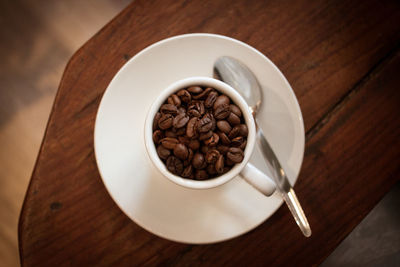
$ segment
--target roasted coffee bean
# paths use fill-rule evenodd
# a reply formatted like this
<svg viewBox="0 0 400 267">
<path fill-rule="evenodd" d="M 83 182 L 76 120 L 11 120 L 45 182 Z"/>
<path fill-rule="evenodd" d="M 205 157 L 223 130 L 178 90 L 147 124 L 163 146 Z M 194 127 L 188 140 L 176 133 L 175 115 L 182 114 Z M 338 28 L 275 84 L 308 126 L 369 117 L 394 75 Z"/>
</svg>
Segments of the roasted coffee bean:
<svg viewBox="0 0 400 267">
<path fill-rule="evenodd" d="M 196 170 L 195 175 L 195 179 L 198 180 L 205 180 L 209 178 L 209 177 L 208 173 L 204 170 Z"/>
<path fill-rule="evenodd" d="M 227 152 L 229 151 L 229 147 L 225 145 L 219 145 L 218 144 L 217 149 L 221 154 L 226 155 Z"/>
<path fill-rule="evenodd" d="M 154 132 L 157 128 L 158 130 L 158 122 L 161 116 L 161 113 L 159 112 L 157 112 L 155 116 L 153 121 L 153 125 L 152 128 Z"/>
<path fill-rule="evenodd" d="M 225 164 L 228 166 L 232 166 L 236 164 L 228 158 L 225 159 Z"/>
<path fill-rule="evenodd" d="M 156 144 L 160 143 L 158 142 L 163 138 L 163 134 L 162 131 L 158 130 L 157 130 L 153 132 L 153 142 Z"/>
<path fill-rule="evenodd" d="M 228 115 L 227 121 L 233 126 L 239 125 L 241 122 L 240 118 L 234 113 L 232 112 L 230 112 L 229 117 Z"/>
<path fill-rule="evenodd" d="M 187 110 L 187 114 L 192 117 L 200 117 L 205 113 L 205 109 L 203 101 L 192 101 L 189 105 Z"/>
<path fill-rule="evenodd" d="M 160 143 L 161 145 L 168 149 L 174 149 L 177 144 L 179 143 L 178 139 L 169 137 L 166 137 L 162 139 L 161 138 Z"/>
<path fill-rule="evenodd" d="M 187 178 L 189 178 L 193 173 L 193 169 L 192 165 L 188 165 L 183 171 L 182 173 L 182 177 Z"/>
<path fill-rule="evenodd" d="M 186 113 L 186 108 L 185 108 L 181 106 L 181 107 L 178 108 L 178 114 L 185 113 Z"/>
<path fill-rule="evenodd" d="M 161 145 L 160 144 L 157 148 L 157 153 L 160 158 L 165 160 L 166 159 L 170 156 L 171 153 L 170 150 L 169 150 Z"/>
<path fill-rule="evenodd" d="M 177 115 L 173 120 L 173 127 L 177 128 L 177 129 L 185 126 L 189 120 L 189 116 L 185 115 L 187 114 L 181 113 Z"/>
<path fill-rule="evenodd" d="M 180 143 L 176 145 L 175 146 L 173 150 L 175 156 L 182 160 L 186 160 L 188 157 L 188 152 L 189 154 L 187 147 L 183 144 Z"/>
<path fill-rule="evenodd" d="M 186 134 L 186 128 L 185 127 L 179 128 L 178 129 L 174 128 L 173 127 L 173 132 L 175 132 L 177 136 L 181 136 Z"/>
<path fill-rule="evenodd" d="M 214 103 L 213 108 L 214 110 L 219 106 L 223 104 L 228 104 L 229 106 L 230 101 L 229 97 L 228 97 L 225 95 L 221 95 L 219 96 L 218 96 Z"/>
<path fill-rule="evenodd" d="M 165 130 L 170 128 L 172 127 L 173 119 L 172 115 L 170 114 L 162 114 L 158 121 L 158 125 L 161 130 Z"/>
<path fill-rule="evenodd" d="M 210 116 L 211 115 L 207 113 L 198 121 L 197 126 L 199 128 L 197 128 L 200 133 L 205 133 L 210 131 L 212 127 L 212 120 Z"/>
<path fill-rule="evenodd" d="M 212 131 L 208 131 L 210 132 L 202 133 L 199 135 L 199 140 L 202 141 L 203 141 L 210 138 L 211 136 L 212 138 L 213 133 Z"/>
<path fill-rule="evenodd" d="M 200 144 L 199 140 L 193 139 L 191 140 L 190 141 L 188 145 L 188 147 L 192 149 L 192 150 L 196 150 L 199 149 L 200 145 Z"/>
<path fill-rule="evenodd" d="M 215 149 L 213 149 L 208 151 L 205 157 L 207 163 L 210 164 L 214 164 L 217 160 L 220 155 L 220 152 L 217 150 Z"/>
<path fill-rule="evenodd" d="M 168 130 L 166 131 L 165 132 L 165 136 L 168 137 L 177 138 L 177 136 L 176 132 L 175 132 L 172 130 Z"/>
<path fill-rule="evenodd" d="M 205 99 L 208 95 L 208 94 L 214 89 L 209 87 L 202 91 L 201 93 L 194 96 L 193 95 L 193 99 Z"/>
<path fill-rule="evenodd" d="M 243 160 L 244 156 L 244 155 L 243 151 L 239 148 L 233 147 L 231 147 L 227 153 L 227 158 L 233 162 L 235 163 L 239 163 Z"/>
<path fill-rule="evenodd" d="M 219 156 L 215 164 L 215 168 L 218 174 L 219 172 L 219 174 L 223 173 L 224 167 L 224 157 L 223 155 L 219 155 Z"/>
<path fill-rule="evenodd" d="M 203 89 L 199 86 L 194 86 L 190 87 L 186 90 L 193 95 L 197 95 L 203 92 Z"/>
<path fill-rule="evenodd" d="M 176 106 L 172 104 L 163 104 L 160 109 L 162 113 L 166 114 L 170 114 L 175 115 L 178 113 L 178 110 Z"/>
<path fill-rule="evenodd" d="M 240 136 L 247 137 L 248 133 L 248 127 L 244 124 L 240 124 L 239 127 L 239 131 L 240 129 L 239 134 Z"/>
<path fill-rule="evenodd" d="M 244 142 L 239 146 L 240 149 L 245 150 L 245 148 L 247 144 L 247 140 L 242 141 Z"/>
<path fill-rule="evenodd" d="M 208 139 L 204 140 L 204 144 L 208 146 L 216 146 L 218 144 L 219 140 L 219 135 L 215 133 L 213 133 L 211 137 Z"/>
<path fill-rule="evenodd" d="M 179 175 L 181 175 L 183 171 L 183 164 L 181 160 L 176 157 L 171 155 L 167 158 L 166 165 L 167 169 L 174 174 Z"/>
<path fill-rule="evenodd" d="M 230 125 L 227 121 L 223 120 L 217 122 L 217 127 L 218 129 L 226 134 L 230 134 L 229 133 L 232 129 Z"/>
<path fill-rule="evenodd" d="M 217 122 L 213 115 L 210 113 L 209 112 L 212 121 L 212 125 L 211 130 L 214 131 L 215 131 L 216 127 L 216 124 Z"/>
<path fill-rule="evenodd" d="M 179 136 L 178 138 L 179 142 L 187 146 L 189 146 L 189 144 L 191 140 L 191 139 L 186 136 Z"/>
<path fill-rule="evenodd" d="M 194 117 L 190 119 L 187 124 L 186 130 L 186 134 L 189 138 L 193 138 L 196 134 L 196 126 L 198 119 L 197 117 Z"/>
<path fill-rule="evenodd" d="M 191 100 L 191 95 L 187 90 L 183 89 L 177 92 L 177 96 L 180 97 L 181 101 L 187 103 L 189 103 Z"/>
<path fill-rule="evenodd" d="M 192 162 L 193 167 L 197 169 L 201 169 L 205 168 L 207 164 L 206 163 L 204 156 L 202 153 L 195 153 L 193 157 Z"/>
<path fill-rule="evenodd" d="M 228 104 L 221 104 L 216 108 L 214 112 L 214 116 L 217 120 L 221 120 L 227 118 L 231 112 Z"/>
<path fill-rule="evenodd" d="M 208 166 L 207 164 L 206 170 L 209 175 L 213 175 L 217 174 L 217 172 L 215 168 L 215 164 L 209 164 Z"/>
<path fill-rule="evenodd" d="M 202 146 L 201 148 L 201 152 L 204 154 L 208 153 L 208 152 L 210 149 L 210 147 L 208 146 Z"/>
<path fill-rule="evenodd" d="M 179 107 L 181 105 L 181 101 L 179 97 L 175 94 L 172 94 L 169 98 L 168 96 L 167 103 L 169 104 L 176 105 L 174 106 Z"/>
<path fill-rule="evenodd" d="M 229 145 L 231 142 L 228 136 L 223 132 L 218 132 L 217 134 L 219 135 L 220 141 L 221 143 L 225 145 Z"/>
<path fill-rule="evenodd" d="M 230 172 L 231 167 L 225 166 L 223 170 L 223 173 L 221 174 L 224 174 L 228 172 L 229 170 Z"/>
<path fill-rule="evenodd" d="M 234 128 L 229 132 L 228 136 L 231 140 L 232 139 L 238 136 L 240 132 L 240 130 L 239 126 L 234 126 L 236 127 L 232 127 Z"/>
<path fill-rule="evenodd" d="M 242 115 L 241 111 L 239 107 L 233 104 L 230 104 L 230 109 L 232 113 L 233 113 L 239 117 L 243 116 Z"/>
<path fill-rule="evenodd" d="M 243 144 L 244 140 L 245 142 L 244 137 L 240 136 L 233 138 L 231 142 L 231 145 L 235 147 L 239 147 Z"/>
<path fill-rule="evenodd" d="M 194 156 L 194 153 L 192 149 L 188 148 L 188 155 L 187 159 L 190 163 L 191 162 Z"/>
<path fill-rule="evenodd" d="M 218 93 L 215 91 L 211 91 L 208 95 L 204 103 L 206 108 L 211 108 L 214 104 L 218 96 Z"/>
</svg>

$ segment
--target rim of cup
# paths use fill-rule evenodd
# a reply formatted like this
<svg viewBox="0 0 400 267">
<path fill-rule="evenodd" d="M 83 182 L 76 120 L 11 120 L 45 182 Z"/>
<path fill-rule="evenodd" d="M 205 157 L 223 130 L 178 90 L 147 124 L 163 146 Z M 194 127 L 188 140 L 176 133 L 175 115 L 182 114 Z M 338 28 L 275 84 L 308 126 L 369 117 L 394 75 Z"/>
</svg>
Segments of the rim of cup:
<svg viewBox="0 0 400 267">
<path fill-rule="evenodd" d="M 195 189 L 207 189 L 219 186 L 227 182 L 238 175 L 245 166 L 250 158 L 254 148 L 256 135 L 256 131 L 255 124 L 248 105 L 238 92 L 229 85 L 213 78 L 197 76 L 199 77 L 191 77 L 176 81 L 163 90 L 160 94 L 154 101 L 149 110 L 146 117 L 144 131 L 145 144 L 148 156 L 152 162 L 163 175 L 173 182 L 183 187 Z M 219 176 L 201 181 L 184 178 L 176 175 L 170 172 L 163 161 L 158 156 L 155 145 L 152 138 L 153 134 L 153 130 L 152 127 L 155 114 L 158 112 L 160 107 L 170 95 L 180 90 L 181 89 L 196 85 L 199 86 L 206 86 L 214 88 L 221 93 L 223 93 L 230 97 L 234 104 L 238 106 L 242 112 L 243 117 L 248 129 L 247 143 L 244 152 L 244 158 L 242 162 L 234 165 L 231 170 Z"/>
</svg>

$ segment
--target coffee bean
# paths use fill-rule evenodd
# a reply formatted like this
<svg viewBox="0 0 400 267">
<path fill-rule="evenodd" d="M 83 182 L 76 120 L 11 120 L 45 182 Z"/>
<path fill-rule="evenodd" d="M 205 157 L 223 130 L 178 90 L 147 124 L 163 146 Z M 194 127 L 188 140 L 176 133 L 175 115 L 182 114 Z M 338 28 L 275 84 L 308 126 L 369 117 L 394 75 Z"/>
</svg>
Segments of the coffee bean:
<svg viewBox="0 0 400 267">
<path fill-rule="evenodd" d="M 225 159 L 225 164 L 228 166 L 232 166 L 236 164 L 228 158 Z"/>
<path fill-rule="evenodd" d="M 239 107 L 233 104 L 230 104 L 230 109 L 232 113 L 233 113 L 239 117 L 243 116 L 242 115 L 241 111 Z"/>
<path fill-rule="evenodd" d="M 153 142 L 156 144 L 160 143 L 158 142 L 163 138 L 163 134 L 162 131 L 158 130 L 157 130 L 153 132 Z"/>
<path fill-rule="evenodd" d="M 244 124 L 240 124 L 239 127 L 239 131 L 240 129 L 239 134 L 240 136 L 247 137 L 248 133 L 248 127 Z"/>
<path fill-rule="evenodd" d="M 166 114 L 170 114 L 175 115 L 178 113 L 178 110 L 176 106 L 172 104 L 163 104 L 160 109 L 162 113 Z"/>
<path fill-rule="evenodd" d="M 178 114 L 173 120 L 173 127 L 178 128 L 184 127 L 189 120 L 189 116 L 185 115 L 187 114 L 182 113 L 180 114 Z"/>
<path fill-rule="evenodd" d="M 209 88 L 211 87 L 207 88 L 202 92 L 201 93 L 194 96 L 193 95 L 193 99 L 202 99 L 206 98 L 209 93 L 213 90 L 213 88 Z"/>
<path fill-rule="evenodd" d="M 158 121 L 158 125 L 161 130 L 165 130 L 170 128 L 171 126 L 172 128 L 173 118 L 171 114 L 162 114 Z"/>
<path fill-rule="evenodd" d="M 232 139 L 238 136 L 240 132 L 240 130 L 239 126 L 235 126 L 229 133 L 228 136 L 231 140 Z"/>
<path fill-rule="evenodd" d="M 192 118 L 188 121 L 186 130 L 186 134 L 189 138 L 193 138 L 196 134 L 196 126 L 198 119 L 197 117 L 194 117 Z"/>
<path fill-rule="evenodd" d="M 203 154 L 201 153 L 195 153 L 192 160 L 192 164 L 194 168 L 198 169 L 202 169 L 206 167 L 206 162 Z"/>
<path fill-rule="evenodd" d="M 239 146 L 240 149 L 245 150 L 245 148 L 247 144 L 247 140 L 242 141 L 244 142 Z"/>
<path fill-rule="evenodd" d="M 195 179 L 198 180 L 205 180 L 209 178 L 209 177 L 208 173 L 204 170 L 196 170 L 195 175 Z"/>
<path fill-rule="evenodd" d="M 227 121 L 233 126 L 239 125 L 241 122 L 240 118 L 234 113 L 232 112 L 230 112 L 229 117 L 228 115 Z"/>
<path fill-rule="evenodd" d="M 211 108 L 214 104 L 218 96 L 218 93 L 215 91 L 211 91 L 208 95 L 204 103 L 206 108 Z"/>
<path fill-rule="evenodd" d="M 183 164 L 181 160 L 176 157 L 171 155 L 167 158 L 166 165 L 167 169 L 174 174 L 179 175 L 181 175 L 183 171 Z"/>
<path fill-rule="evenodd" d="M 221 174 L 224 174 L 228 172 L 231 168 L 232 167 L 225 166 L 223 170 L 223 173 Z"/>
<path fill-rule="evenodd" d="M 165 136 L 168 137 L 176 138 L 177 136 L 176 132 L 175 132 L 171 130 L 167 130 L 166 132 L 165 130 Z"/>
<path fill-rule="evenodd" d="M 197 124 L 198 128 L 198 130 L 200 133 L 204 133 L 210 131 L 212 127 L 212 121 L 210 116 L 211 115 L 207 113 L 199 120 Z"/>
<path fill-rule="evenodd" d="M 209 164 L 208 166 L 207 164 L 206 170 L 209 175 L 213 175 L 217 174 L 217 172 L 215 168 L 215 164 Z"/>
<path fill-rule="evenodd" d="M 189 178 L 193 173 L 193 169 L 192 165 L 188 165 L 183 171 L 182 173 L 182 177 L 187 178 Z"/>
<path fill-rule="evenodd" d="M 205 145 L 210 146 L 216 146 L 218 144 L 219 140 L 219 135 L 215 133 L 214 132 L 210 138 L 205 140 L 204 143 Z"/>
<path fill-rule="evenodd" d="M 188 155 L 187 159 L 183 161 L 184 166 L 187 167 L 185 166 L 191 165 L 192 158 L 193 160 L 194 153 L 192 149 L 188 148 Z"/>
<path fill-rule="evenodd" d="M 228 104 L 229 106 L 230 101 L 229 97 L 228 97 L 225 95 L 221 95 L 219 96 L 218 96 L 214 103 L 213 108 L 214 110 L 219 106 L 223 104 Z"/>
<path fill-rule="evenodd" d="M 153 120 L 153 124 L 152 128 L 154 132 L 156 129 L 158 129 L 158 122 L 161 116 L 161 113 L 159 112 L 157 112 Z"/>
<path fill-rule="evenodd" d="M 210 138 L 211 136 L 212 138 L 213 133 L 212 131 L 208 131 L 210 132 L 202 133 L 199 135 L 199 140 L 202 141 Z"/>
<path fill-rule="evenodd" d="M 244 137 L 240 136 L 233 138 L 231 142 L 231 145 L 235 147 L 239 147 L 243 144 L 244 140 Z"/>
<path fill-rule="evenodd" d="M 181 101 L 179 97 L 175 94 L 172 94 L 169 98 L 168 96 L 167 103 L 169 104 L 176 105 L 174 106 L 179 107 L 181 105 Z"/>
<path fill-rule="evenodd" d="M 227 152 L 229 151 L 229 147 L 225 145 L 219 145 L 218 144 L 217 149 L 221 154 L 226 155 Z"/>
<path fill-rule="evenodd" d="M 185 113 L 186 113 L 186 108 L 182 107 L 179 107 L 178 110 L 178 114 Z"/>
<path fill-rule="evenodd" d="M 204 114 L 205 110 L 204 104 L 203 101 L 199 102 L 200 101 L 193 101 L 189 104 L 187 114 L 192 117 L 200 117 Z"/>
<path fill-rule="evenodd" d="M 224 157 L 223 155 L 219 155 L 219 156 L 215 164 L 215 168 L 218 174 L 219 172 L 219 174 L 223 173 L 224 167 Z"/>
<path fill-rule="evenodd" d="M 239 148 L 233 147 L 231 147 L 227 153 L 227 158 L 233 162 L 235 163 L 239 163 L 243 160 L 244 156 L 244 155 L 243 151 Z"/>
<path fill-rule="evenodd" d="M 231 142 L 228 136 L 223 132 L 218 132 L 219 137 L 222 144 L 227 145 L 229 145 Z"/>
<path fill-rule="evenodd" d="M 168 149 L 174 149 L 175 147 L 179 142 L 176 138 L 168 137 L 166 137 L 160 140 L 160 144 L 164 147 Z"/>
<path fill-rule="evenodd" d="M 191 140 L 191 139 L 186 136 L 179 136 L 178 138 L 179 142 L 187 146 L 189 146 L 189 144 Z"/>
<path fill-rule="evenodd" d="M 203 92 L 203 89 L 199 86 L 194 86 L 190 87 L 186 90 L 193 95 L 195 95 L 199 94 Z"/>
<path fill-rule="evenodd" d="M 193 139 L 189 142 L 188 147 L 191 148 L 193 150 L 195 150 L 199 149 L 200 145 L 200 144 L 199 140 Z"/>
<path fill-rule="evenodd" d="M 220 155 L 220 152 L 217 150 L 215 149 L 213 149 L 208 151 L 205 157 L 207 163 L 210 164 L 214 164 L 217 160 Z"/>
<path fill-rule="evenodd" d="M 178 90 L 177 96 L 180 97 L 181 101 L 186 102 L 184 103 L 189 103 L 191 100 L 191 95 L 187 90 L 183 89 L 179 91 Z"/>
<path fill-rule="evenodd" d="M 218 129 L 226 134 L 230 134 L 229 133 L 232 129 L 230 125 L 227 121 L 223 120 L 217 122 L 217 127 Z"/>
<path fill-rule="evenodd" d="M 202 146 L 200 150 L 203 154 L 209 153 L 208 152 L 210 149 L 210 147 L 208 146 Z"/>
<path fill-rule="evenodd" d="M 231 112 L 228 104 L 221 104 L 216 108 L 214 112 L 214 116 L 217 120 L 221 120 L 227 118 Z"/>
<path fill-rule="evenodd" d="M 186 128 L 185 127 L 179 128 L 178 129 L 174 128 L 173 127 L 173 132 L 176 133 L 177 136 L 181 136 L 186 134 Z"/>
<path fill-rule="evenodd" d="M 160 158 L 165 160 L 166 159 L 170 156 L 171 153 L 170 150 L 169 150 L 161 145 L 160 144 L 157 148 L 157 153 Z"/>
<path fill-rule="evenodd" d="M 186 160 L 188 157 L 188 152 L 189 154 L 187 147 L 183 144 L 180 143 L 176 145 L 175 146 L 173 151 L 175 156 L 182 160 Z"/>
</svg>

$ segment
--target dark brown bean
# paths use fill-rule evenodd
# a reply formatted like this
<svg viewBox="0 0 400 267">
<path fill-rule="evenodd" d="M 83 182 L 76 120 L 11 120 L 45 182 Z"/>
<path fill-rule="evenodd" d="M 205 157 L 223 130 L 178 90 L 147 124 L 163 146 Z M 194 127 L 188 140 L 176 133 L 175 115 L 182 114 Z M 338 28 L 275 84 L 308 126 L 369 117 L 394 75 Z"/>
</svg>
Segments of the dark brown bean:
<svg viewBox="0 0 400 267">
<path fill-rule="evenodd" d="M 205 168 L 207 164 L 206 163 L 204 156 L 202 153 L 195 153 L 193 157 L 192 162 L 193 167 L 197 169 L 201 169 Z"/>
<path fill-rule="evenodd" d="M 193 118 L 192 118 L 188 121 L 186 130 L 186 134 L 189 138 L 193 138 L 196 134 L 196 126 L 198 119 L 199 118 L 195 117 Z"/>
<path fill-rule="evenodd" d="M 206 108 L 211 108 L 214 104 L 218 96 L 218 93 L 215 91 L 211 91 L 208 95 L 204 103 Z"/>
<path fill-rule="evenodd" d="M 185 159 L 183 163 L 185 167 L 191 164 L 192 158 L 193 160 L 194 153 L 192 149 L 188 148 L 188 156 L 186 160 Z"/>
<path fill-rule="evenodd" d="M 191 148 L 193 150 L 195 150 L 199 149 L 200 145 L 200 144 L 199 140 L 193 139 L 189 142 L 188 147 Z"/>
<path fill-rule="evenodd" d="M 201 117 L 205 112 L 204 102 L 202 101 L 192 101 L 189 105 L 187 110 L 187 114 L 192 117 Z"/>
<path fill-rule="evenodd" d="M 167 169 L 174 174 L 179 175 L 181 175 L 183 171 L 183 164 L 181 160 L 176 157 L 171 155 L 167 158 L 166 165 Z"/>
<path fill-rule="evenodd" d="M 161 130 L 165 130 L 170 128 L 171 126 L 172 128 L 173 118 L 171 114 L 162 114 L 158 121 L 158 125 Z"/>
<path fill-rule="evenodd" d="M 179 142 L 176 138 L 166 137 L 162 139 L 161 138 L 160 143 L 161 145 L 168 149 L 174 149 L 175 147 Z"/>
<path fill-rule="evenodd" d="M 178 110 L 178 114 L 182 113 L 186 113 L 186 108 L 183 107 L 179 107 Z"/>
<path fill-rule="evenodd" d="M 161 113 L 159 112 L 157 112 L 153 120 L 153 123 L 152 128 L 154 132 L 158 127 L 158 122 L 161 116 Z"/>
<path fill-rule="evenodd" d="M 187 90 L 183 89 L 179 91 L 178 90 L 177 96 L 180 97 L 181 101 L 186 102 L 184 103 L 189 103 L 191 100 L 191 95 Z"/>
<path fill-rule="evenodd" d="M 213 135 L 208 139 L 204 140 L 204 144 L 208 146 L 216 146 L 218 144 L 219 140 L 219 135 L 215 133 L 213 133 Z"/>
<path fill-rule="evenodd" d="M 229 117 L 228 115 L 227 121 L 233 126 L 239 125 L 241 122 L 240 118 L 235 114 L 232 112 L 230 112 Z"/>
<path fill-rule="evenodd" d="M 214 89 L 209 87 L 207 88 L 202 92 L 199 94 L 193 96 L 193 99 L 202 99 L 206 98 L 209 93 Z"/>
<path fill-rule="evenodd" d="M 217 171 L 215 169 L 215 164 L 209 164 L 208 166 L 207 164 L 206 170 L 209 175 L 213 175 L 217 174 Z"/>
<path fill-rule="evenodd" d="M 248 133 L 248 127 L 244 124 L 240 124 L 239 127 L 239 131 L 240 129 L 239 134 L 240 136 L 247 137 Z"/>
<path fill-rule="evenodd" d="M 199 120 L 197 124 L 198 128 L 198 131 L 201 133 L 205 133 L 211 130 L 212 126 L 212 121 L 211 117 L 209 113 L 207 113 Z"/>
<path fill-rule="evenodd" d="M 227 152 L 229 151 L 229 147 L 225 145 L 219 145 L 218 144 L 217 149 L 221 154 L 226 155 Z"/>
<path fill-rule="evenodd" d="M 243 116 L 242 115 L 240 108 L 236 105 L 232 104 L 230 104 L 230 108 L 231 112 L 238 116 L 239 117 Z"/>
<path fill-rule="evenodd" d="M 162 131 L 158 130 L 157 130 L 153 132 L 153 142 L 156 144 L 158 144 L 160 140 L 164 137 Z"/>
<path fill-rule="evenodd" d="M 174 106 L 179 107 L 181 105 L 181 101 L 179 97 L 175 94 L 172 94 L 169 98 L 168 96 L 167 103 L 169 104 L 176 105 Z"/>
<path fill-rule="evenodd" d="M 215 168 L 218 174 L 219 172 L 219 174 L 223 173 L 224 167 L 224 156 L 222 155 L 220 155 L 217 160 L 215 164 Z"/>
<path fill-rule="evenodd" d="M 226 134 L 230 134 L 229 133 L 232 129 L 230 125 L 227 121 L 223 120 L 217 122 L 217 127 L 218 129 Z"/>
<path fill-rule="evenodd" d="M 230 101 L 229 97 L 225 95 L 220 95 L 220 97 L 219 95 L 214 103 L 213 107 L 214 111 L 219 105 L 224 104 L 228 104 L 229 106 Z"/>
<path fill-rule="evenodd" d="M 187 87 L 187 91 L 193 95 L 195 95 L 199 94 L 203 92 L 203 89 L 199 86 L 193 86 L 188 88 Z"/>
<path fill-rule="evenodd" d="M 191 140 L 191 139 L 186 136 L 179 136 L 178 138 L 179 142 L 187 146 L 189 146 L 189 144 Z"/>
<path fill-rule="evenodd" d="M 169 157 L 171 153 L 170 150 L 167 149 L 161 145 L 160 144 L 157 148 L 157 153 L 160 158 L 165 160 Z"/>
<path fill-rule="evenodd" d="M 227 158 L 233 162 L 235 163 L 239 163 L 243 160 L 244 156 L 244 155 L 243 151 L 239 148 L 233 147 L 231 147 L 227 153 Z"/>
<path fill-rule="evenodd" d="M 244 151 L 247 144 L 247 140 L 242 141 L 244 142 L 238 147 Z"/>
<path fill-rule="evenodd" d="M 182 160 L 186 160 L 188 157 L 188 152 L 189 154 L 187 147 L 183 144 L 180 143 L 176 145 L 175 146 L 173 151 L 175 156 Z"/>
<path fill-rule="evenodd" d="M 209 178 L 209 177 L 208 173 L 204 170 L 196 170 L 195 175 L 195 179 L 198 180 L 205 180 Z"/>
<path fill-rule="evenodd" d="M 177 136 L 176 132 L 175 132 L 172 130 L 166 130 L 165 132 L 165 136 L 168 137 L 177 138 Z"/>
<path fill-rule="evenodd" d="M 228 136 L 223 132 L 218 132 L 219 137 L 222 144 L 227 145 L 229 145 L 231 142 Z"/>
<path fill-rule="evenodd" d="M 175 132 L 177 136 L 181 136 L 186 134 L 186 128 L 185 127 L 179 128 L 178 129 L 174 128 L 173 127 L 173 132 Z"/>
<path fill-rule="evenodd" d="M 178 110 L 176 106 L 172 104 L 163 104 L 160 109 L 162 113 L 166 114 L 170 114 L 175 115 L 178 113 Z"/>
<path fill-rule="evenodd" d="M 217 160 L 220 155 L 220 152 L 217 150 L 215 149 L 213 149 L 208 151 L 205 157 L 207 163 L 210 164 L 214 164 Z"/>
<path fill-rule="evenodd" d="M 228 136 L 231 140 L 232 139 L 238 136 L 240 131 L 240 130 L 239 126 L 234 126 L 236 127 L 232 127 L 234 128 L 229 132 Z"/>
<path fill-rule="evenodd" d="M 173 127 L 178 128 L 184 127 L 187 123 L 189 120 L 189 115 L 188 117 L 185 113 L 181 113 L 179 114 L 174 118 L 173 123 Z"/>
<path fill-rule="evenodd" d="M 245 142 L 244 137 L 240 136 L 233 138 L 231 142 L 231 145 L 235 147 L 239 147 L 243 144 L 244 140 Z"/>
<path fill-rule="evenodd" d="M 206 146 L 202 146 L 201 149 L 200 149 L 203 154 L 206 154 L 210 149 L 210 147 Z"/>
<path fill-rule="evenodd" d="M 212 131 L 208 131 L 210 132 L 202 133 L 199 135 L 199 140 L 202 141 L 210 138 L 211 136 L 212 138 L 213 133 Z"/>
<path fill-rule="evenodd" d="M 227 159 L 226 157 L 225 162 L 226 165 L 231 167 L 232 166 L 236 164 L 228 158 Z"/>
<path fill-rule="evenodd" d="M 193 169 L 192 165 L 188 165 L 184 170 L 182 173 L 182 177 L 187 178 L 189 178 L 193 173 Z"/>
<path fill-rule="evenodd" d="M 225 166 L 223 170 L 223 173 L 221 174 L 224 174 L 228 172 L 228 170 L 229 172 L 231 168 L 226 166 Z"/>
<path fill-rule="evenodd" d="M 214 116 L 217 120 L 221 120 L 227 118 L 231 112 L 228 104 L 220 104 L 214 111 Z"/>
</svg>

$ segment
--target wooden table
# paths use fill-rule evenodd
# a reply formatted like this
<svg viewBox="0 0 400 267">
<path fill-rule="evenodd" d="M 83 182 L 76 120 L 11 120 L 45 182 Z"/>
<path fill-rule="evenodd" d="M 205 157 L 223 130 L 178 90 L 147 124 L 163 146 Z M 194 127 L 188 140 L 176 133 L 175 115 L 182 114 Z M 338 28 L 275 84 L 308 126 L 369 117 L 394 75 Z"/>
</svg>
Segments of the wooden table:
<svg viewBox="0 0 400 267">
<path fill-rule="evenodd" d="M 138 1 L 130 5 L 75 53 L 65 69 L 21 213 L 19 228 L 19 243 L 22 264 L 28 266 L 56 266 L 60 265 L 107 266 L 143 264 L 216 265 L 226 264 L 249 265 L 312 265 L 321 263 L 368 213 L 400 177 L 400 22 L 400 4 L 396 1 L 280 1 L 229 1 L 225 0 L 205 1 Z M 253 46 L 269 57 L 285 74 L 297 95 L 304 116 L 306 132 L 306 148 L 303 166 L 295 189 L 313 229 L 312 238 L 304 238 L 294 222 L 286 206 L 282 206 L 270 219 L 249 233 L 229 241 L 210 245 L 186 245 L 162 239 L 142 229 L 125 216 L 108 195 L 97 170 L 93 150 L 93 132 L 96 112 L 102 95 L 112 78 L 128 59 L 150 44 L 171 36 L 193 32 L 203 32 L 223 34 L 243 41 Z"/>
</svg>

